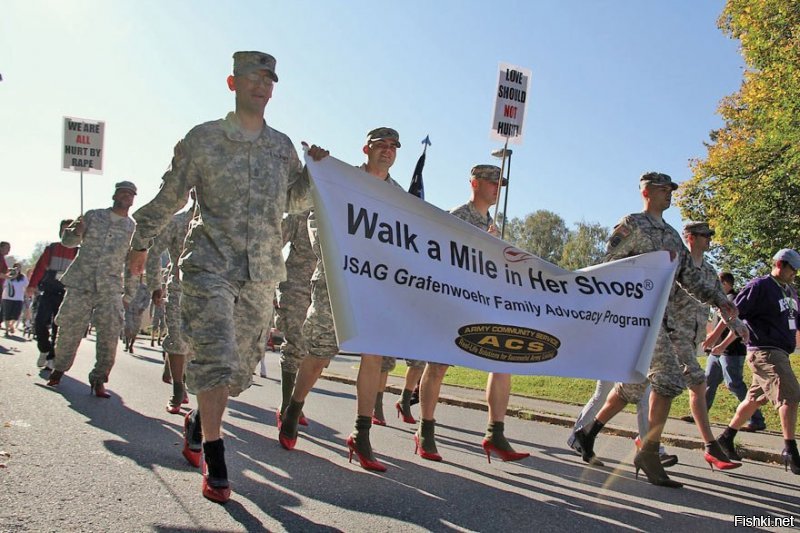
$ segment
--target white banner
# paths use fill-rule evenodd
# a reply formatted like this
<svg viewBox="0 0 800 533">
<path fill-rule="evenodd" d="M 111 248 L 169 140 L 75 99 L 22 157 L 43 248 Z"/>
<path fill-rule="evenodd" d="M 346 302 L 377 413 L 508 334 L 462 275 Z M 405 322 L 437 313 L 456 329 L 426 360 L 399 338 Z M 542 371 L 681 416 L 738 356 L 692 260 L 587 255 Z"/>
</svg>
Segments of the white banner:
<svg viewBox="0 0 800 533">
<path fill-rule="evenodd" d="M 656 252 L 570 272 L 519 250 L 444 211 L 330 156 L 318 162 L 305 158 L 314 182 L 314 201 L 337 337 L 341 351 L 418 359 L 513 374 L 534 374 L 636 382 L 644 381 L 675 271 L 668 252 Z"/>
<path fill-rule="evenodd" d="M 103 148 L 105 128 L 105 123 L 101 121 L 90 120 L 71 117 L 64 117 L 62 160 L 62 170 L 79 171 L 98 174 L 102 174 L 103 166 Z"/>
<path fill-rule="evenodd" d="M 532 73 L 530 69 L 516 66 L 501 62 L 499 69 L 498 80 L 494 110 L 490 132 L 490 138 L 504 142 L 508 139 L 509 144 L 521 144 L 523 136 L 524 117 L 529 94 L 530 82 Z"/>
</svg>

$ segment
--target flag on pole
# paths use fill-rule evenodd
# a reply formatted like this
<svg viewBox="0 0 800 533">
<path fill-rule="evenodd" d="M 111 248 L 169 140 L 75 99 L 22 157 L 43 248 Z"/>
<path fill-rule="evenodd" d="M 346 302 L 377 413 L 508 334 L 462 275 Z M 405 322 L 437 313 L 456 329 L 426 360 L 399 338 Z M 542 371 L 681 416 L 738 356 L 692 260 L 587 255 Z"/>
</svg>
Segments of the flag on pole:
<svg viewBox="0 0 800 533">
<path fill-rule="evenodd" d="M 428 135 L 422 142 L 424 146 L 423 151 L 416 165 L 408 191 L 410 193 L 424 200 L 424 188 L 422 171 L 425 163 L 427 146 L 431 145 Z"/>
</svg>

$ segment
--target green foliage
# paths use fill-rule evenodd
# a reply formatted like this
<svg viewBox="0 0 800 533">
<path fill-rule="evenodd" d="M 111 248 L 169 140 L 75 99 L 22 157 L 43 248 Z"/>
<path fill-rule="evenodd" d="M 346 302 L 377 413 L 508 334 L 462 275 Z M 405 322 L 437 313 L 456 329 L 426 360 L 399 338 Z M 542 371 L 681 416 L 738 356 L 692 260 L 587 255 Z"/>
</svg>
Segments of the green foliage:
<svg viewBox="0 0 800 533">
<path fill-rule="evenodd" d="M 719 26 L 728 36 L 741 41 L 741 50 L 747 66 L 741 88 L 737 93 L 723 99 L 718 110 L 726 123 L 722 129 L 711 132 L 705 159 L 692 161 L 693 178 L 680 188 L 678 200 L 684 219 L 707 219 L 717 231 L 715 247 L 712 253 L 719 267 L 732 271 L 745 279 L 765 271 L 774 252 L 783 247 L 798 247 L 800 239 L 800 212 L 796 207 L 800 198 L 800 3 L 793 0 L 729 0 L 719 20 Z"/>
<path fill-rule="evenodd" d="M 600 263 L 605 255 L 605 245 L 609 235 L 609 229 L 597 223 L 578 222 L 576 231 L 571 231 L 563 248 L 559 266 L 569 270 L 575 270 Z"/>
<path fill-rule="evenodd" d="M 515 217 L 509 221 L 506 227 L 506 240 L 522 250 L 529 252 L 552 263 L 556 263 L 560 260 L 569 231 L 563 219 L 557 214 L 547 210 L 539 210 L 529 214 L 523 219 Z"/>
<path fill-rule="evenodd" d="M 601 262 L 605 251 L 605 243 L 609 235 L 609 229 L 597 223 L 580 222 L 575 224 L 576 230 L 569 230 L 561 217 L 555 213 L 545 210 L 539 210 L 521 219 L 516 217 L 510 220 L 506 227 L 506 240 L 518 248 L 526 251 L 569 270 L 575 270 Z"/>
</svg>

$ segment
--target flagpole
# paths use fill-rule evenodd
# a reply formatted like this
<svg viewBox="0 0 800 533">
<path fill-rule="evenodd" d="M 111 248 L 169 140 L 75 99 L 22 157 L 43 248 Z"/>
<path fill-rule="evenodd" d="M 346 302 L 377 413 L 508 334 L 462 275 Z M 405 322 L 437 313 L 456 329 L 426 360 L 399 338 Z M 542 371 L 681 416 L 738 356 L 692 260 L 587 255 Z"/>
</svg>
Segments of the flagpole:
<svg viewBox="0 0 800 533">
<path fill-rule="evenodd" d="M 503 150 L 501 168 L 500 179 L 498 183 L 497 195 L 495 201 L 495 210 L 493 218 L 493 223 L 496 227 L 496 223 L 499 210 L 499 201 L 502 188 L 503 176 L 505 168 L 506 155 L 508 144 L 509 137 L 507 135 L 505 143 Z"/>
</svg>

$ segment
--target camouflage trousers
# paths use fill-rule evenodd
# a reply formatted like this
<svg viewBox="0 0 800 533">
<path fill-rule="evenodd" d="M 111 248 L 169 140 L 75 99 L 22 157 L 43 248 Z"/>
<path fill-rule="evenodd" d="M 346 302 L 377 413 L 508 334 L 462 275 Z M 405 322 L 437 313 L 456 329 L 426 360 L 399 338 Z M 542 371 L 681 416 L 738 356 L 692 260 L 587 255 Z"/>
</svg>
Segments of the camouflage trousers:
<svg viewBox="0 0 800 533">
<path fill-rule="evenodd" d="M 287 268 L 288 279 L 280 283 L 276 292 L 278 305 L 276 312 L 276 327 L 283 334 L 284 340 L 280 347 L 280 361 L 282 371 L 297 373 L 300 363 L 307 353 L 303 335 L 303 326 L 311 300 L 311 293 L 310 272 L 306 279 L 293 279 L 293 273 Z"/>
<path fill-rule="evenodd" d="M 153 328 L 162 330 L 166 329 L 166 315 L 165 306 L 154 306 L 153 310 L 152 323 Z"/>
<path fill-rule="evenodd" d="M 265 343 L 272 320 L 273 308 L 272 302 L 275 283 L 268 281 L 230 281 L 213 272 L 185 272 L 182 280 L 181 317 L 190 357 L 186 373 L 186 384 L 189 391 L 195 394 L 227 385 L 230 396 L 235 397 L 250 386 L 254 369 L 263 356 Z"/>
<path fill-rule="evenodd" d="M 107 294 L 75 288 L 68 288 L 55 320 L 58 328 L 55 344 L 54 369 L 64 372 L 68 371 L 73 365 L 79 345 L 91 321 L 96 331 L 96 363 L 89 375 L 90 384 L 105 383 L 114 364 L 119 339 L 123 325 L 123 306 L 121 294 Z"/>
<path fill-rule="evenodd" d="M 619 396 L 628 403 L 638 403 L 649 383 L 657 394 L 671 399 L 680 395 L 689 386 L 693 386 L 705 382 L 705 374 L 697 360 L 693 334 L 688 335 L 675 331 L 669 334 L 663 326 L 659 331 L 646 382 L 635 384 L 625 384 L 617 383 L 615 387 Z"/>
<path fill-rule="evenodd" d="M 188 353 L 189 349 L 183 333 L 181 314 L 181 307 L 182 291 L 181 284 L 171 280 L 167 289 L 168 293 L 165 305 L 165 318 L 167 329 L 167 334 L 162 343 L 163 349 L 168 354 L 184 355 Z"/>
<path fill-rule="evenodd" d="M 338 344 L 336 339 L 331 306 L 322 262 L 318 260 L 317 271 L 311 283 L 311 301 L 302 330 L 309 356 L 321 359 L 333 359 L 339 352 Z M 390 357 L 382 357 L 381 372 L 389 372 L 396 367 L 396 358 Z"/>
<path fill-rule="evenodd" d="M 141 329 L 141 326 L 143 321 L 144 313 L 147 308 L 136 306 L 132 302 L 124 312 L 124 332 L 126 338 L 135 338 Z"/>
</svg>

